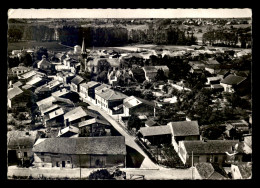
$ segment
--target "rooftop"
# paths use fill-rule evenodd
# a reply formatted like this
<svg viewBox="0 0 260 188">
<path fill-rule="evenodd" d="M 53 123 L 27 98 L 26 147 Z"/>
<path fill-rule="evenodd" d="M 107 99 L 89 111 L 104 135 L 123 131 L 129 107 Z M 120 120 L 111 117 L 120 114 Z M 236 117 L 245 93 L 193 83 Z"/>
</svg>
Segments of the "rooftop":
<svg viewBox="0 0 260 188">
<path fill-rule="evenodd" d="M 122 136 L 105 136 L 103 137 L 89 137 L 67 138 L 47 138 L 39 140 L 34 146 L 33 151 L 34 152 L 46 152 L 51 153 L 72 154 L 95 154 L 100 155 L 104 154 L 109 155 L 126 155 L 126 151 L 125 138 Z"/>
<path fill-rule="evenodd" d="M 96 92 L 96 96 L 97 95 L 106 100 L 118 100 L 127 98 L 128 96 L 125 95 L 119 92 L 115 91 L 111 89 L 107 89 L 105 90 L 101 90 L 98 92 Z"/>
<path fill-rule="evenodd" d="M 237 85 L 239 84 L 246 79 L 245 77 L 237 76 L 231 74 L 229 75 L 220 82 L 226 84 L 231 85 Z"/>
<path fill-rule="evenodd" d="M 86 88 L 87 89 L 95 86 L 100 85 L 100 83 L 93 81 L 88 81 L 90 82 L 80 84 L 80 86 Z"/>
<path fill-rule="evenodd" d="M 169 126 L 164 125 L 162 126 L 145 127 L 141 127 L 139 131 L 144 137 L 147 136 L 153 136 L 160 135 L 171 134 L 171 130 Z"/>
<path fill-rule="evenodd" d="M 191 154 L 193 150 L 193 154 L 211 154 L 216 153 L 220 154 L 224 154 L 227 152 L 232 153 L 235 151 L 232 151 L 232 147 L 235 147 L 236 144 L 238 144 L 238 150 L 236 150 L 240 153 L 244 153 L 243 149 L 244 145 L 243 143 L 238 141 L 239 140 L 209 140 L 205 141 L 181 141 L 179 142 L 183 142 L 184 145 L 188 154 Z"/>
<path fill-rule="evenodd" d="M 79 133 L 79 129 L 77 127 L 71 126 L 67 126 L 69 127 L 66 127 L 60 130 L 57 137 L 59 137 L 64 134 L 68 132 L 71 132 L 77 134 Z"/>
<path fill-rule="evenodd" d="M 18 87 L 15 87 L 13 88 L 8 89 L 8 99 L 10 99 L 10 100 L 16 96 L 24 92 Z"/>
<path fill-rule="evenodd" d="M 64 115 L 64 120 L 68 119 L 69 123 L 70 122 L 74 120 L 78 119 L 87 115 L 87 113 L 81 108 L 83 107 L 78 106 L 80 107 L 77 107 L 72 110 L 68 112 Z"/>
<path fill-rule="evenodd" d="M 73 83 L 77 85 L 81 83 L 81 82 L 85 80 L 81 77 L 77 75 L 78 76 L 76 76 L 70 81 Z"/>
<path fill-rule="evenodd" d="M 109 123 L 103 120 L 97 119 L 98 118 L 93 118 L 85 121 L 83 121 L 79 123 L 79 127 L 82 127 L 96 123 L 102 124 L 105 125 L 111 125 Z"/>
<path fill-rule="evenodd" d="M 174 137 L 175 136 L 183 136 L 196 135 L 200 135 L 199 132 L 199 126 L 197 121 L 180 121 L 176 122 L 169 122 L 168 124 L 173 130 Z"/>
</svg>

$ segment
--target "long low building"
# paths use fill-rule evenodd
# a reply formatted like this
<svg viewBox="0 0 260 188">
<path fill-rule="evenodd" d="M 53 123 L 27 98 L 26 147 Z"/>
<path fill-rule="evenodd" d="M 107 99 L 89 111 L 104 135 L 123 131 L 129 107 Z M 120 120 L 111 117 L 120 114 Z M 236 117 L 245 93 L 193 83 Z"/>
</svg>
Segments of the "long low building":
<svg viewBox="0 0 260 188">
<path fill-rule="evenodd" d="M 122 136 L 106 136 L 104 137 L 88 137 L 66 138 L 44 138 L 38 139 L 34 145 L 32 150 L 34 153 L 34 165 L 38 167 L 52 167 L 73 168 L 78 167 L 93 168 L 100 168 L 120 166 L 125 166 L 126 162 L 126 151 L 125 138 Z"/>
</svg>

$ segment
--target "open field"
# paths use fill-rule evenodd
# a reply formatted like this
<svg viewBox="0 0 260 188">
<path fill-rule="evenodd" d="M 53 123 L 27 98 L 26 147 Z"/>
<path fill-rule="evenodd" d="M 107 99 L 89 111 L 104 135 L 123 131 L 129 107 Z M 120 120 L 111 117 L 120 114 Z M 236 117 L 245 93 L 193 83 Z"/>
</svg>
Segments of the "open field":
<svg viewBox="0 0 260 188">
<path fill-rule="evenodd" d="M 37 47 L 35 46 L 41 46 L 45 47 L 50 51 L 65 51 L 73 49 L 59 44 L 57 41 L 49 42 L 45 42 L 27 41 L 21 41 L 19 42 L 9 42 L 8 45 L 8 53 L 12 51 L 13 50 L 17 50 L 25 48 L 25 49 Z"/>
</svg>

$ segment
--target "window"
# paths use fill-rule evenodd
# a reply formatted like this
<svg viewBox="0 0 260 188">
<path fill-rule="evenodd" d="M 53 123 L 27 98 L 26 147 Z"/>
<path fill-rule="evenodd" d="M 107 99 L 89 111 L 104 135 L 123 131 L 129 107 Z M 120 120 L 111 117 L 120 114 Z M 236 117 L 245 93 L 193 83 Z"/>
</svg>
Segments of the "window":
<svg viewBox="0 0 260 188">
<path fill-rule="evenodd" d="M 218 163 L 216 162 L 218 162 L 218 157 L 216 155 L 214 158 L 214 162 Z"/>
<path fill-rule="evenodd" d="M 41 158 L 42 162 L 44 162 L 44 158 Z"/>
<path fill-rule="evenodd" d="M 67 161 L 67 164 L 70 164 L 70 161 Z"/>
<path fill-rule="evenodd" d="M 41 151 L 41 155 L 44 155 L 43 151 L 42 153 Z"/>
<path fill-rule="evenodd" d="M 24 157 L 27 157 L 27 152 L 24 152 Z"/>
<path fill-rule="evenodd" d="M 209 162 L 210 162 L 210 157 L 207 157 L 206 161 Z"/>
</svg>

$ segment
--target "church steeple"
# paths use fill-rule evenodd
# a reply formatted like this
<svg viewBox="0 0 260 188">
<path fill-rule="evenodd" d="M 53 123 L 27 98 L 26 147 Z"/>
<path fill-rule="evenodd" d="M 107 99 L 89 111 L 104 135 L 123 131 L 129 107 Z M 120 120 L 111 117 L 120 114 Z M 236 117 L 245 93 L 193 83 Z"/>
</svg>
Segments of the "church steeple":
<svg viewBox="0 0 260 188">
<path fill-rule="evenodd" d="M 81 54 L 86 54 L 86 49 L 84 39 L 84 38 L 83 36 L 82 47 Z"/>
</svg>

